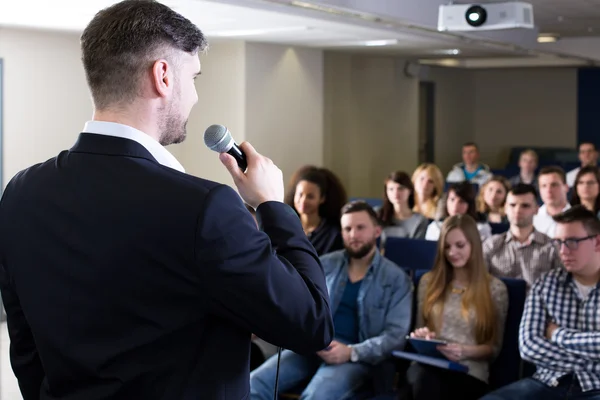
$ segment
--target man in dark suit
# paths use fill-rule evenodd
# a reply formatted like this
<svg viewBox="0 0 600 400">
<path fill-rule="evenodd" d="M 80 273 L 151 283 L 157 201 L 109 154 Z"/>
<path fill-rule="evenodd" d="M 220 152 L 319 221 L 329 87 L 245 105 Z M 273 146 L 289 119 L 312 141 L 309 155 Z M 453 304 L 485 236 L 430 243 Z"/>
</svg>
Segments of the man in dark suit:
<svg viewBox="0 0 600 400">
<path fill-rule="evenodd" d="M 248 159 L 248 171 L 242 173 L 231 156 L 223 154 L 219 157 L 233 177 L 240 196 L 230 187 L 190 176 L 163 146 L 182 141 L 189 112 L 197 100 L 194 79 L 201 72 L 197 53 L 207 47 L 203 35 L 192 23 L 159 2 L 126 0 L 97 13 L 81 36 L 83 63 L 94 103 L 94 116 L 71 149 L 17 174 L 7 186 L 0 207 L 0 286 L 8 317 L 12 362 L 24 399 L 114 400 L 247 399 L 249 390 L 249 353 L 251 332 L 274 344 L 305 354 L 321 350 L 332 340 L 333 327 L 323 269 L 294 211 L 283 203 L 282 171 L 246 143 L 241 146 Z M 239 197 L 255 209 L 260 231 Z"/>
</svg>

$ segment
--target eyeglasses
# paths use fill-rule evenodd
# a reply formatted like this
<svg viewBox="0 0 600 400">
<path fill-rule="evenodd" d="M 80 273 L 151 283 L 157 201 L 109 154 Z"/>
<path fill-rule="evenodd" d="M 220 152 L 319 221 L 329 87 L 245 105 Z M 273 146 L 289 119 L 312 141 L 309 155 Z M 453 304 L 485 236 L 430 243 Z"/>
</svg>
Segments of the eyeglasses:
<svg viewBox="0 0 600 400">
<path fill-rule="evenodd" d="M 580 238 L 569 238 L 564 240 L 558 239 L 552 239 L 551 241 L 554 246 L 556 246 L 556 248 L 560 250 L 563 244 L 570 250 L 575 251 L 573 250 L 577 250 L 580 242 L 591 239 L 596 237 L 598 235 L 591 235 L 586 237 Z"/>
</svg>

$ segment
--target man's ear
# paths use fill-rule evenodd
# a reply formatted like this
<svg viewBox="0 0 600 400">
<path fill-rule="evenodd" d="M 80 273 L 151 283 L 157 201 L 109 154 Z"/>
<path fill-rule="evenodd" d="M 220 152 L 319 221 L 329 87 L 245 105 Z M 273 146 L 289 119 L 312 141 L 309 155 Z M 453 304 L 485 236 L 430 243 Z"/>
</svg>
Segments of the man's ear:
<svg viewBox="0 0 600 400">
<path fill-rule="evenodd" d="M 171 71 L 172 67 L 165 59 L 160 59 L 155 61 L 152 67 L 152 81 L 153 87 L 157 94 L 161 97 L 166 97 L 172 92 L 173 82 L 172 75 Z"/>
</svg>

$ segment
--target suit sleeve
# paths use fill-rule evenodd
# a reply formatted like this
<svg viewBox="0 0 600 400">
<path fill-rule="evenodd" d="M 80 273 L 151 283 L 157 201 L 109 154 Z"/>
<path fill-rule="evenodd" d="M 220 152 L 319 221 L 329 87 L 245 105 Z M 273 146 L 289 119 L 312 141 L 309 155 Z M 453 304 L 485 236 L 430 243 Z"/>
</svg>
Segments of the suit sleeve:
<svg viewBox="0 0 600 400">
<path fill-rule="evenodd" d="M 209 193 L 198 221 L 196 244 L 196 257 L 208 303 L 209 311 L 215 315 L 227 319 L 273 344 L 300 353 L 308 353 L 321 350 L 329 345 L 333 337 L 334 331 L 323 267 L 315 251 L 303 231 L 298 216 L 289 206 L 278 202 L 267 202 L 258 207 L 256 214 L 261 230 L 257 229 L 255 222 L 245 208 L 238 194 L 227 186 L 219 186 Z"/>
<path fill-rule="evenodd" d="M 0 288 L 3 301 L 7 316 L 8 333 L 11 341 L 10 346 L 10 357 L 12 368 L 17 379 L 24 400 L 36 400 L 40 398 L 40 390 L 45 374 L 30 327 L 25 317 L 11 279 L 4 266 L 0 264 Z"/>
</svg>

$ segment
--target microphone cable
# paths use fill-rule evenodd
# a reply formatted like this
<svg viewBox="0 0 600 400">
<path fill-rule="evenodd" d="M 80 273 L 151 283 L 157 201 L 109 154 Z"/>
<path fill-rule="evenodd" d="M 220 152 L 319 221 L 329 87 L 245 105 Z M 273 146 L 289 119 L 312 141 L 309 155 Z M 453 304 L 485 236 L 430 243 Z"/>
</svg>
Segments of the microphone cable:
<svg viewBox="0 0 600 400">
<path fill-rule="evenodd" d="M 282 349 L 281 347 L 278 347 L 278 356 L 277 363 L 275 380 L 274 393 L 274 400 L 278 400 L 278 383 L 279 377 L 280 365 Z"/>
</svg>

